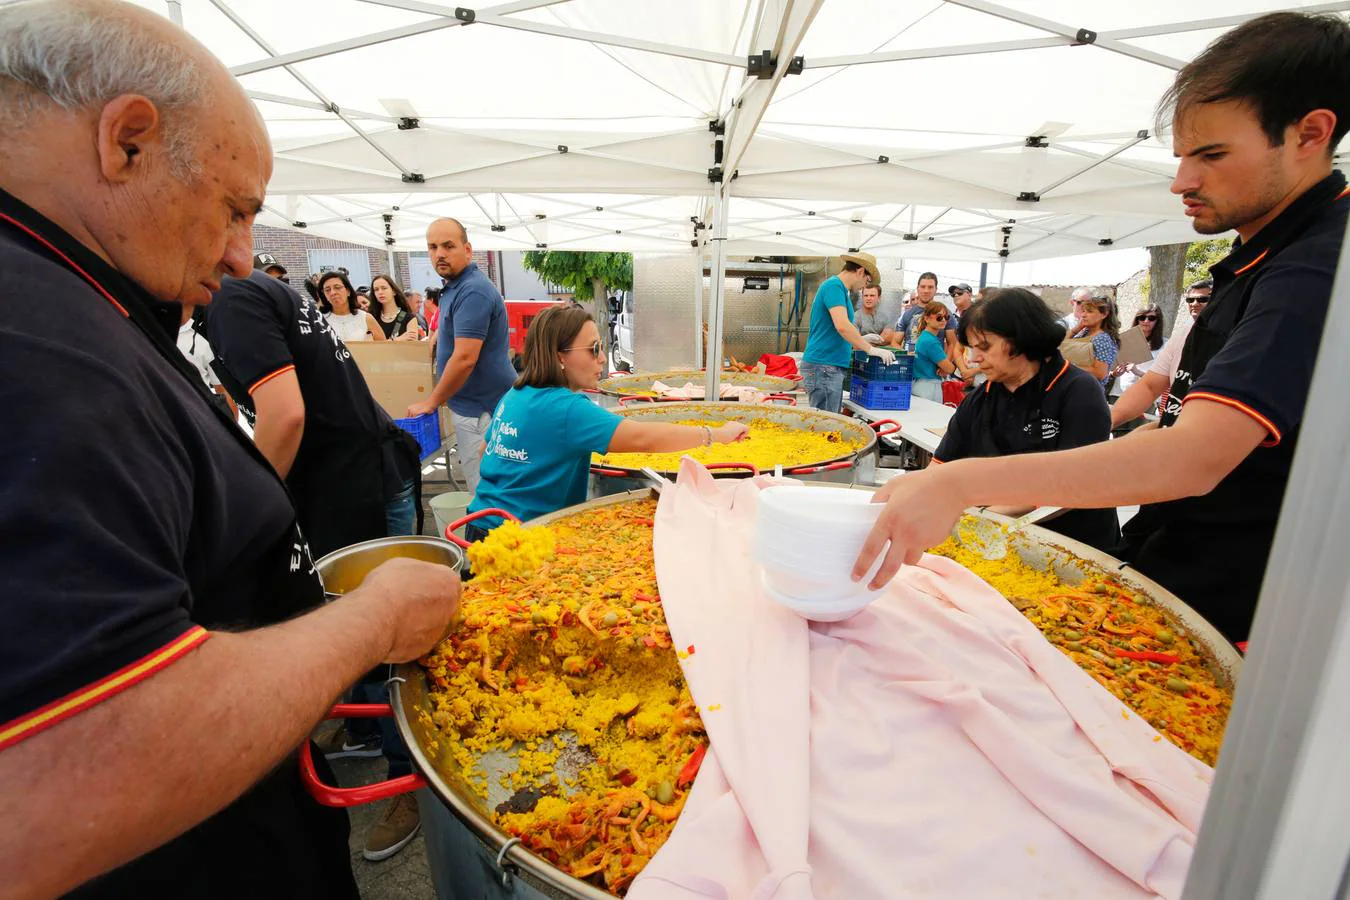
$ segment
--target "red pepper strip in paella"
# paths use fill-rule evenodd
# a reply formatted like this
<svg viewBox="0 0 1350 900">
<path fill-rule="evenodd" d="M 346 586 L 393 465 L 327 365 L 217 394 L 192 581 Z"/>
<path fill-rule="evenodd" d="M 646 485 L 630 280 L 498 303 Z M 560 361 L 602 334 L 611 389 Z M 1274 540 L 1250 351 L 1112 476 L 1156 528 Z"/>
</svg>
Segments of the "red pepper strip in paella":
<svg viewBox="0 0 1350 900">
<path fill-rule="evenodd" d="M 1174 655 L 1153 651 L 1128 651 L 1121 649 L 1114 649 L 1114 654 L 1119 657 L 1135 660 L 1156 662 L 1164 664 L 1175 664 L 1180 662 L 1180 657 Z"/>
<path fill-rule="evenodd" d="M 684 788 L 692 784 L 700 768 L 707 749 L 707 744 L 703 744 L 696 749 L 679 773 L 676 783 L 677 787 Z"/>
</svg>

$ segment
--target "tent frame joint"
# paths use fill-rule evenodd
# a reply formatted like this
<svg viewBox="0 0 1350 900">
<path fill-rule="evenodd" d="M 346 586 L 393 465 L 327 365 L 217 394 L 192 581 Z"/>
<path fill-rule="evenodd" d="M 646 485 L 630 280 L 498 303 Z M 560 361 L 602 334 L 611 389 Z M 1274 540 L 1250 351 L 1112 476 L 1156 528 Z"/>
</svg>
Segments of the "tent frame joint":
<svg viewBox="0 0 1350 900">
<path fill-rule="evenodd" d="M 408 172 L 401 175 L 401 182 L 409 184 L 421 184 L 425 183 L 425 177 L 422 173 L 414 172 Z"/>
<path fill-rule="evenodd" d="M 770 50 L 763 50 L 757 54 L 752 54 L 747 57 L 746 73 L 748 77 L 752 77 L 759 80 L 771 80 L 776 72 L 779 60 Z M 799 75 L 804 71 L 805 61 L 803 56 L 792 56 L 784 75 Z"/>
<path fill-rule="evenodd" d="M 1084 28 L 1079 28 L 1075 36 L 1075 43 L 1078 45 L 1088 45 L 1096 43 L 1098 36 L 1097 32 Z"/>
<path fill-rule="evenodd" d="M 476 11 L 472 9 L 461 7 L 455 7 L 454 14 L 455 19 L 466 24 L 473 24 L 476 20 Z"/>
<path fill-rule="evenodd" d="M 1017 202 L 1038 202 L 1042 199 L 1039 193 L 1032 191 L 1023 191 L 1018 194 L 1016 198 Z"/>
<path fill-rule="evenodd" d="M 401 131 L 414 130 L 420 128 L 420 119 L 415 117 L 400 117 L 396 128 Z"/>
</svg>

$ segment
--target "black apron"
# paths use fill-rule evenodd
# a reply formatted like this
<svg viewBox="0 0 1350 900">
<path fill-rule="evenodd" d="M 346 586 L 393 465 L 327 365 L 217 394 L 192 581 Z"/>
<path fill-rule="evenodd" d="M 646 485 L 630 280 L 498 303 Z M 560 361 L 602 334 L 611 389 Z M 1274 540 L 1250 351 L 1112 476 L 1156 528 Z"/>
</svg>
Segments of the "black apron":
<svg viewBox="0 0 1350 900">
<path fill-rule="evenodd" d="M 230 806 L 161 847 L 76 889 L 68 896 L 82 898 L 212 898 L 320 896 L 356 900 L 360 896 L 351 871 L 348 847 L 349 825 L 345 811 L 321 807 L 304 791 L 294 753 Z M 121 308 L 161 356 L 183 377 L 222 421 L 224 433 L 233 436 L 257 463 L 275 475 L 275 470 L 228 413 L 213 402 L 210 391 L 174 341 L 181 317 L 180 305 L 159 303 L 124 278 L 122 285 L 105 286 L 84 271 L 61 250 L 19 221 L 0 213 L 0 218 L 32 241 L 42 254 L 81 277 L 103 297 Z M 248 623 L 254 627 L 286 620 L 322 604 L 324 592 L 302 533 L 294 523 L 290 532 L 266 553 L 260 580 L 269 583 L 269 622 Z M 209 628 L 234 623 L 232 612 L 213 604 L 210 590 L 194 598 L 192 621 Z M 333 778 L 320 752 L 314 754 L 322 778 Z M 202 735 L 203 740 L 236 740 L 235 735 Z"/>
<path fill-rule="evenodd" d="M 995 403 L 986 401 L 982 428 L 972 429 L 970 457 L 999 457 L 1037 452 L 1053 452 L 1060 448 L 1035 436 L 1043 433 L 1037 424 L 1030 437 L 1020 429 L 1011 434 L 995 419 Z M 1046 529 L 1104 551 L 1114 547 L 1119 541 L 1119 522 L 1115 508 L 1105 509 L 1080 509 L 1068 510 L 1053 519 L 1040 523 Z M 1037 398 L 1045 398 L 1048 377 L 1059 370 L 1062 359 L 1056 355 L 1054 364 L 1044 363 L 1031 384 L 1024 387 L 1033 389 Z M 1042 409 L 1037 402 L 1022 422 L 1038 422 L 1043 418 Z M 1011 393 L 1000 387 L 1010 399 Z"/>
<path fill-rule="evenodd" d="M 1233 642 L 1246 641 L 1252 623 L 1297 442 L 1287 439 L 1272 447 L 1258 447 L 1207 495 L 1146 505 L 1122 529 L 1122 544 L 1113 553 L 1181 598 Z M 1183 346 L 1176 377 L 1160 406 L 1160 426 L 1169 428 L 1178 420 L 1186 394 L 1222 349 L 1245 315 L 1251 296 L 1251 282 L 1239 281 L 1247 270 L 1276 255 L 1302 236 L 1321 206 L 1305 210 L 1303 223 L 1282 230 L 1257 258 L 1234 273 L 1216 271 L 1213 298 L 1194 323 Z M 1344 191 L 1331 202 L 1346 198 Z"/>
</svg>

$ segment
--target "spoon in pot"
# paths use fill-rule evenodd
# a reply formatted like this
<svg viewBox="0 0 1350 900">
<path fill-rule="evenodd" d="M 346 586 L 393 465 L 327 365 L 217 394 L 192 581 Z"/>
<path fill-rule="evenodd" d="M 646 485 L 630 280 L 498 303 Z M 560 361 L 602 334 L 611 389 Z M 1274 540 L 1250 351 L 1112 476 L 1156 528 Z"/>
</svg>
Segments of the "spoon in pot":
<svg viewBox="0 0 1350 900">
<path fill-rule="evenodd" d="M 1036 524 L 1060 512 L 1063 508 L 1054 506 L 1041 506 L 1016 519 L 1005 528 L 998 523 L 984 517 L 971 515 L 963 516 L 953 527 L 951 533 L 956 542 L 972 550 L 988 561 L 999 561 L 1008 555 L 1010 537 L 1025 527 Z"/>
</svg>

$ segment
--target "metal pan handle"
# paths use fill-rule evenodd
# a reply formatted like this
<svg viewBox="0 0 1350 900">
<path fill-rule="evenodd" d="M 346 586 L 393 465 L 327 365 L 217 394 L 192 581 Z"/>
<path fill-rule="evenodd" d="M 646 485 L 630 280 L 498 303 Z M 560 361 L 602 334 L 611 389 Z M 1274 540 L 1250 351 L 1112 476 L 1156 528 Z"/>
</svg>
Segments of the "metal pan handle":
<svg viewBox="0 0 1350 900">
<path fill-rule="evenodd" d="M 629 401 L 637 402 L 642 401 L 656 403 L 657 397 L 642 395 L 629 395 L 621 396 L 618 400 L 619 406 L 627 406 Z"/>
<path fill-rule="evenodd" d="M 900 432 L 902 428 L 901 424 L 892 419 L 881 419 L 868 423 L 878 437 L 882 437 Z M 885 426 L 894 426 L 888 428 Z"/>
<path fill-rule="evenodd" d="M 303 786 L 315 801 L 324 806 L 343 808 L 362 805 L 390 798 L 426 787 L 428 782 L 421 774 L 413 774 L 361 787 L 343 788 L 327 785 L 320 781 L 313 761 L 310 741 L 306 740 L 300 747 L 299 756 L 300 773 Z M 324 718 L 380 718 L 393 715 L 389 704 L 336 704 Z"/>
<path fill-rule="evenodd" d="M 711 463 L 704 466 L 709 470 L 741 470 L 748 471 L 752 477 L 757 476 L 761 473 L 758 468 L 752 464 L 741 462 L 725 462 L 721 463 Z"/>
<path fill-rule="evenodd" d="M 823 472 L 828 472 L 851 468 L 854 464 L 850 461 L 838 461 L 829 464 L 791 469 L 785 469 L 783 475 L 804 475 L 815 474 Z"/>
<path fill-rule="evenodd" d="M 489 508 L 472 513 L 447 525 L 444 535 L 446 539 L 460 547 L 466 549 L 470 546 L 469 542 L 465 541 L 453 533 L 455 529 L 459 528 L 468 523 L 485 517 L 496 516 L 511 521 L 520 522 L 518 518 L 509 512 L 498 508 Z"/>
<path fill-rule="evenodd" d="M 638 476 L 629 471 L 605 468 L 593 465 L 590 469 L 591 474 L 606 477 L 611 477 L 634 478 Z"/>
<path fill-rule="evenodd" d="M 788 394 L 777 393 L 767 395 L 763 398 L 762 403 L 769 404 L 779 401 L 784 401 L 783 405 L 797 406 L 797 399 L 794 395 Z"/>
</svg>

